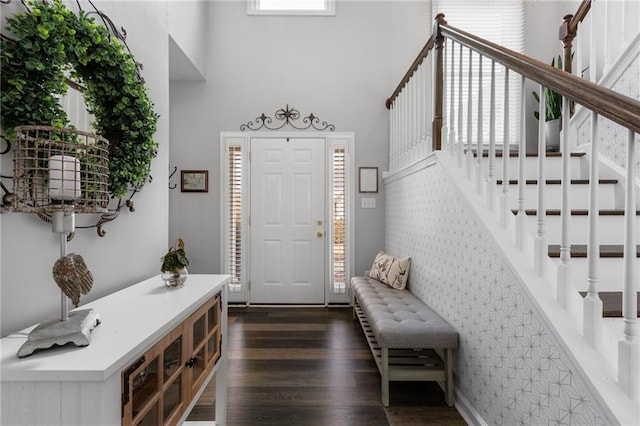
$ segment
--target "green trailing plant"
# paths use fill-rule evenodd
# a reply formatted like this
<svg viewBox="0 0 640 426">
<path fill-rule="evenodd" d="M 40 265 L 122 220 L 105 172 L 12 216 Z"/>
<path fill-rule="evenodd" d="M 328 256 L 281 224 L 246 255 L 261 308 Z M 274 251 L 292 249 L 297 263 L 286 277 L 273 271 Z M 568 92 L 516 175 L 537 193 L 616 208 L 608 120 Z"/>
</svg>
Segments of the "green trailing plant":
<svg viewBox="0 0 640 426">
<path fill-rule="evenodd" d="M 553 91 L 548 88 L 545 88 L 545 104 L 546 108 L 545 113 L 545 121 L 551 121 L 560 118 L 562 113 L 562 96 L 556 92 Z M 561 70 L 563 70 L 562 56 L 558 55 L 556 63 L 555 57 L 551 62 L 551 66 L 555 67 Z M 535 100 L 539 105 L 540 99 L 538 92 L 534 91 L 532 93 Z M 534 115 L 536 119 L 539 119 L 539 111 L 534 111 Z"/>
<path fill-rule="evenodd" d="M 69 126 L 69 119 L 57 100 L 68 90 L 67 77 L 81 85 L 86 105 L 95 118 L 94 130 L 109 141 L 109 191 L 112 197 L 121 198 L 131 189 L 143 186 L 149 175 L 151 161 L 157 154 L 157 144 L 154 140 L 158 117 L 139 71 L 141 67 L 121 42 L 82 10 L 77 15 L 65 7 L 60 0 L 41 3 L 31 0 L 28 4 L 30 11 L 7 17 L 7 30 L 11 33 L 10 38 L 2 39 L 0 58 L 2 69 L 0 81 L 0 101 L 2 105 L 0 116 L 5 133 L 11 139 L 14 135 L 14 127 L 21 125 L 42 125 L 60 127 Z"/>
<path fill-rule="evenodd" d="M 161 268 L 161 272 L 169 272 L 176 273 L 190 264 L 186 256 L 184 248 L 184 243 L 182 239 L 177 239 L 175 248 L 171 247 L 167 253 L 161 259 L 162 264 Z"/>
</svg>

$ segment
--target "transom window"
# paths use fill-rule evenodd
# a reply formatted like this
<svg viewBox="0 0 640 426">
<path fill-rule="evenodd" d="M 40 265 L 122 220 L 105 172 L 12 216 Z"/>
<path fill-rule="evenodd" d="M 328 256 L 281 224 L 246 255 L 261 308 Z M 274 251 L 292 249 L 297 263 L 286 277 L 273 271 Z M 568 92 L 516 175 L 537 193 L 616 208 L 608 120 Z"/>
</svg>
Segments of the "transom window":
<svg viewBox="0 0 640 426">
<path fill-rule="evenodd" d="M 331 16 L 335 15 L 335 0 L 248 0 L 248 13 L 251 15 L 310 15 Z"/>
</svg>

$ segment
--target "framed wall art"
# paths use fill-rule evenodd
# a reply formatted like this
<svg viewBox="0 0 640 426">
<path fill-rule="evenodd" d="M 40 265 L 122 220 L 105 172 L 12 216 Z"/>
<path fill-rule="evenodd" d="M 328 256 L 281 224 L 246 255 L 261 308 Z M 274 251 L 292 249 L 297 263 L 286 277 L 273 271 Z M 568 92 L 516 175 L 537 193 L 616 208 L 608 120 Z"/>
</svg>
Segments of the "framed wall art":
<svg viewBox="0 0 640 426">
<path fill-rule="evenodd" d="M 181 192 L 208 192 L 208 170 L 181 170 Z"/>
<path fill-rule="evenodd" d="M 378 193 L 378 167 L 359 167 L 359 193 Z"/>
</svg>

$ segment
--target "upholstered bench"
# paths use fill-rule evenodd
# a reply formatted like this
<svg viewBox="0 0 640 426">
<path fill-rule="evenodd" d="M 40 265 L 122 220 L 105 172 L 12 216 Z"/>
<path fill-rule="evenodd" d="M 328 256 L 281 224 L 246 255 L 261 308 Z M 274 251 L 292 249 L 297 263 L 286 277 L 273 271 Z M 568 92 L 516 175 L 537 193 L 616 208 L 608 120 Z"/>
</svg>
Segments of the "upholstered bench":
<svg viewBox="0 0 640 426">
<path fill-rule="evenodd" d="M 382 383 L 382 398 L 384 406 L 389 406 L 389 381 L 444 381 L 446 403 L 453 406 L 453 356 L 452 351 L 458 347 L 458 334 L 452 326 L 407 290 L 397 290 L 370 277 L 352 277 L 351 283 L 354 311 L 354 321 L 358 317 L 381 375 Z M 443 354 L 442 359 L 434 349 L 441 350 Z"/>
</svg>

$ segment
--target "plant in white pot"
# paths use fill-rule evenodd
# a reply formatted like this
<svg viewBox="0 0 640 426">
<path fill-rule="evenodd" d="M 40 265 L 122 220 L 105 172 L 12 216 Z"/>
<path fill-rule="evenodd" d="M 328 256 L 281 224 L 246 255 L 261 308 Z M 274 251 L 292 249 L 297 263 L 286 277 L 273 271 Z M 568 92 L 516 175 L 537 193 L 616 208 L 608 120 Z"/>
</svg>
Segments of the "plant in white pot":
<svg viewBox="0 0 640 426">
<path fill-rule="evenodd" d="M 187 278 L 188 274 L 186 267 L 190 264 L 186 256 L 184 248 L 184 243 L 182 239 L 177 239 L 175 248 L 171 247 L 167 253 L 161 258 L 162 264 L 161 268 L 162 278 L 167 286 L 172 287 L 179 287 L 183 285 Z"/>
<path fill-rule="evenodd" d="M 560 120 L 562 112 L 562 96 L 546 87 L 545 89 L 545 103 L 546 107 L 545 112 L 545 132 L 546 148 L 547 152 L 554 152 L 559 151 L 560 133 Z M 563 69 L 562 59 L 560 55 L 559 55 L 556 62 L 555 58 L 552 60 L 551 65 L 561 70 Z M 535 90 L 532 93 L 535 100 L 539 103 L 540 99 L 539 95 Z M 539 111 L 534 111 L 534 115 L 539 121 Z"/>
</svg>

